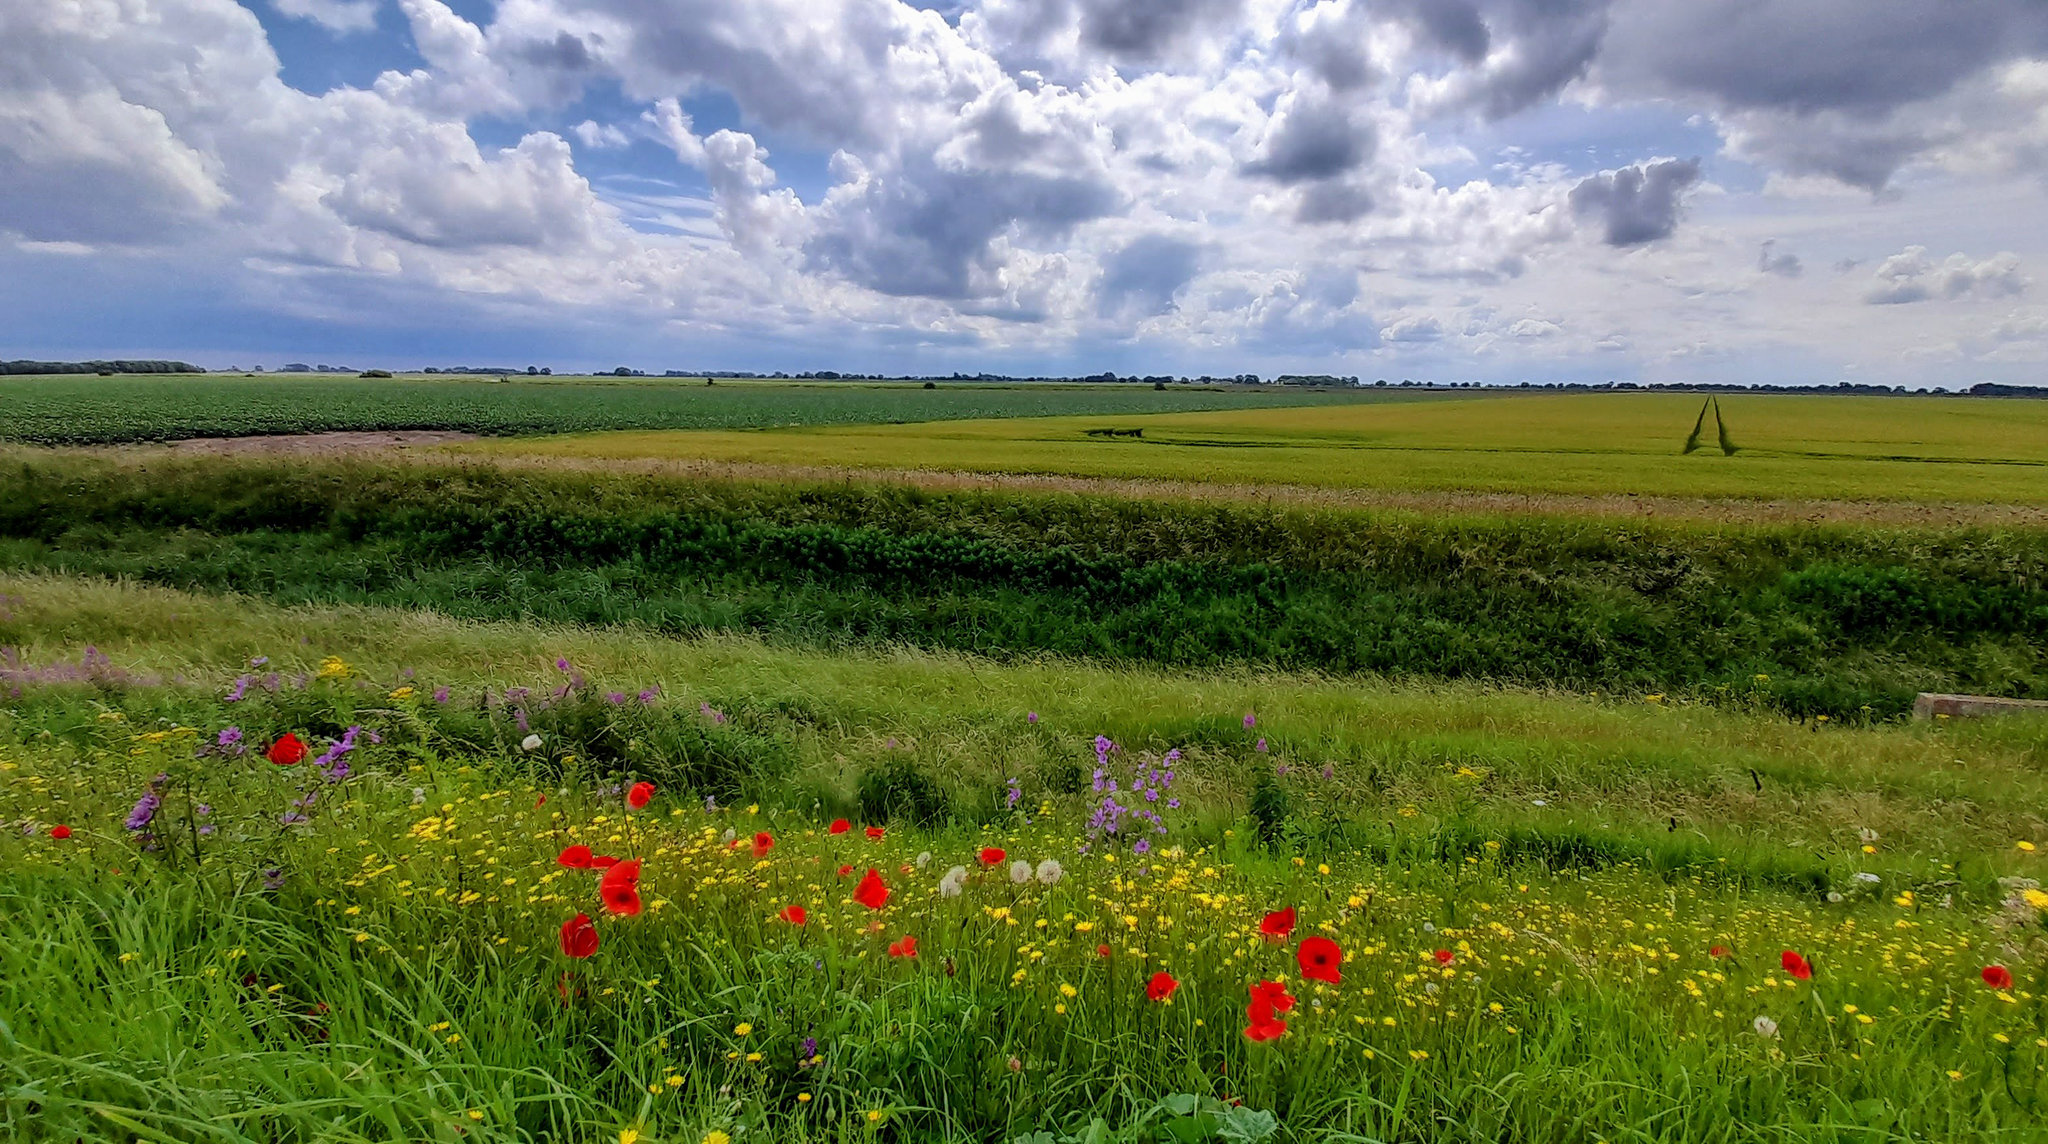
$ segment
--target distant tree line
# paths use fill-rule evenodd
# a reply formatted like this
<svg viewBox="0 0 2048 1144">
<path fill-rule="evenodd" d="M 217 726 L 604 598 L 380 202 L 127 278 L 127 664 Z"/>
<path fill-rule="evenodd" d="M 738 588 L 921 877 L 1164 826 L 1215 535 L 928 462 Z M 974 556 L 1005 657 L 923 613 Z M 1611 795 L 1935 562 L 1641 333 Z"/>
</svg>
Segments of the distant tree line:
<svg viewBox="0 0 2048 1144">
<path fill-rule="evenodd" d="M 195 365 L 181 361 L 161 360 L 125 360 L 55 361 L 10 360 L 0 362 L 0 374 L 117 374 L 202 373 L 206 371 Z"/>
</svg>

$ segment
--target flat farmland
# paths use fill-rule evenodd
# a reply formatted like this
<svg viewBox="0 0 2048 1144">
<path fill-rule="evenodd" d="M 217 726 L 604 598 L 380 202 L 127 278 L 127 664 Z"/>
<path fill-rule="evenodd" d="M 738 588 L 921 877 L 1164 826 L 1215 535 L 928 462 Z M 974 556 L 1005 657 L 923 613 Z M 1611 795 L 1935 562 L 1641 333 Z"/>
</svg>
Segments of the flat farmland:
<svg viewBox="0 0 2048 1144">
<path fill-rule="evenodd" d="M 740 432 L 631 432 L 483 443 L 468 448 L 502 455 L 842 466 L 861 469 L 947 471 L 1400 491 L 1725 498 L 2031 504 L 2048 503 L 2048 402 L 1970 398 L 1737 395 L 1719 400 L 1735 455 L 1722 454 L 1710 414 L 1696 452 L 1681 452 L 1703 400 L 1688 393 L 1439 395 L 1438 399 L 1110 416 L 1097 414 Z"/>
<path fill-rule="evenodd" d="M 1339 404 L 1427 397 L 1413 394 L 1367 394 L 1198 386 L 1157 390 L 1137 384 L 949 383 L 927 390 L 918 383 L 800 382 L 690 378 L 415 376 L 381 379 L 324 375 L 174 376 L 0 376 L 0 440 L 59 445 L 111 444 L 200 438 L 372 431 L 453 431 L 489 436 L 626 430 L 733 429 L 1071 415 L 1109 416 Z"/>
</svg>

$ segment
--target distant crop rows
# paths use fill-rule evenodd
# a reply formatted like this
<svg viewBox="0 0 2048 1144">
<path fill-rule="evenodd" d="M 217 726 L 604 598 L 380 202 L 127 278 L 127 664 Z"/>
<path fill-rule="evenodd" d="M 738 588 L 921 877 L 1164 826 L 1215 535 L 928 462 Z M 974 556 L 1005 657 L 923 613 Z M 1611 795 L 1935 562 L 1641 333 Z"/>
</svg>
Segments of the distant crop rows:
<svg viewBox="0 0 2048 1144">
<path fill-rule="evenodd" d="M 206 377 L 144 378 L 0 378 L 0 440 L 75 445 L 342 431 L 442 430 L 501 436 L 631 429 L 739 429 L 802 425 L 840 425 L 980 418 L 1153 413 L 1328 403 L 1358 399 L 1344 394 L 1140 387 L 978 386 L 906 387 L 665 382 L 302 379 Z"/>
</svg>

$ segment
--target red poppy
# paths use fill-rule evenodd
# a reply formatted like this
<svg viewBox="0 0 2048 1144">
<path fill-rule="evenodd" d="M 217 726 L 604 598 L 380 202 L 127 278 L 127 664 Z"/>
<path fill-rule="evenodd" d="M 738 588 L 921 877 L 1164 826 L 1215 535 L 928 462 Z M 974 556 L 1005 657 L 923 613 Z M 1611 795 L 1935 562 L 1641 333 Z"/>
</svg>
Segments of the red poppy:
<svg viewBox="0 0 2048 1144">
<path fill-rule="evenodd" d="M 1725 946 L 1715 945 L 1708 950 L 1710 958 L 1718 959 L 1725 958 L 1728 954 L 1728 950 Z"/>
<path fill-rule="evenodd" d="M 1276 1039 L 1286 1032 L 1286 1022 L 1278 1015 L 1291 1009 L 1295 1000 L 1285 992 L 1285 986 L 1278 982 L 1260 981 L 1250 987 L 1251 998 L 1247 1007 L 1247 1025 L 1244 1036 L 1253 1041 L 1262 1043 Z"/>
<path fill-rule="evenodd" d="M 581 844 L 573 844 L 562 849 L 558 856 L 558 866 L 574 869 L 589 869 L 593 866 L 594 856 L 589 846 Z"/>
<path fill-rule="evenodd" d="M 1003 849 L 995 847 L 987 847 L 980 850 L 979 859 L 984 866 L 993 866 L 1005 860 L 1007 854 Z"/>
<path fill-rule="evenodd" d="M 1169 972 L 1161 971 L 1154 974 L 1147 983 L 1146 990 L 1148 999 L 1155 1002 L 1163 1002 L 1169 999 L 1178 988 L 1179 983 Z"/>
<path fill-rule="evenodd" d="M 655 785 L 650 782 L 642 781 L 635 784 L 628 790 L 626 798 L 628 805 L 634 809 L 644 808 L 652 799 L 656 791 Z"/>
<path fill-rule="evenodd" d="M 753 838 L 752 849 L 753 856 L 757 859 L 764 857 L 774 846 L 775 842 L 771 834 L 765 831 L 756 833 Z"/>
<path fill-rule="evenodd" d="M 642 904 L 636 887 L 641 867 L 640 858 L 617 863 L 607 871 L 600 883 L 600 897 L 607 909 L 622 916 L 633 916 L 641 912 Z"/>
<path fill-rule="evenodd" d="M 1799 980 L 1808 980 L 1813 976 L 1813 970 L 1809 962 L 1802 955 L 1790 950 L 1784 950 L 1781 956 L 1781 964 L 1784 971 Z"/>
<path fill-rule="evenodd" d="M 307 757 L 308 751 L 304 743 L 293 733 L 288 732 L 272 744 L 265 753 L 265 757 L 274 764 L 281 766 L 287 766 L 299 764 Z"/>
<path fill-rule="evenodd" d="M 607 910 L 620 916 L 637 916 L 642 910 L 642 903 L 636 887 L 630 884 L 609 885 L 600 885 L 600 898 Z"/>
<path fill-rule="evenodd" d="M 2014 978 L 2008 969 L 2000 965 L 1994 965 L 1983 968 L 1981 976 L 1987 986 L 1995 990 L 2003 991 L 2011 989 L 2014 982 Z"/>
<path fill-rule="evenodd" d="M 1277 944 L 1290 936 L 1296 926 L 1296 910 L 1292 906 L 1284 909 L 1268 913 L 1261 922 L 1260 929 L 1266 940 Z"/>
<path fill-rule="evenodd" d="M 562 924 L 560 935 L 561 948 L 565 956 L 579 959 L 591 957 L 599 949 L 600 940 L 591 918 L 586 914 L 579 914 Z"/>
<path fill-rule="evenodd" d="M 537 808 L 544 806 L 547 800 L 547 796 L 543 794 L 538 796 L 534 805 Z"/>
<path fill-rule="evenodd" d="M 590 861 L 590 868 L 609 869 L 615 867 L 620 861 L 615 856 L 607 855 L 594 855 Z"/>
<path fill-rule="evenodd" d="M 865 828 L 865 833 L 868 838 L 872 840 L 878 840 L 884 837 L 885 833 L 885 829 L 881 827 L 870 826 Z"/>
<path fill-rule="evenodd" d="M 898 941 L 891 943 L 888 948 L 888 955 L 893 958 L 913 958 L 917 957 L 916 938 L 910 935 L 906 935 Z"/>
<path fill-rule="evenodd" d="M 853 895 L 854 901 L 872 910 L 879 910 L 886 904 L 890 891 L 877 871 L 870 868 L 858 884 Z"/>
<path fill-rule="evenodd" d="M 1331 984 L 1339 984 L 1341 980 L 1340 966 L 1342 958 L 1341 949 L 1335 941 L 1325 936 L 1317 935 L 1305 938 L 1300 944 L 1297 956 L 1303 978 L 1325 981 Z"/>
<path fill-rule="evenodd" d="M 1285 985 L 1277 981 L 1260 981 L 1251 985 L 1249 989 L 1254 1001 L 1267 1005 L 1279 1012 L 1290 1011 L 1296 1000 L 1287 993 Z"/>
<path fill-rule="evenodd" d="M 846 818 L 838 818 L 833 821 L 828 828 L 828 833 L 832 835 L 838 835 L 846 833 L 851 829 L 851 824 Z"/>
<path fill-rule="evenodd" d="M 793 904 L 786 907 L 779 913 L 782 920 L 792 925 L 801 926 L 805 925 L 807 921 L 807 910 L 802 906 Z"/>
<path fill-rule="evenodd" d="M 1445 949 L 1439 949 L 1434 952 L 1435 960 L 1441 965 L 1447 966 L 1453 963 L 1455 956 L 1452 951 Z"/>
<path fill-rule="evenodd" d="M 60 841 L 67 840 L 72 837 L 72 829 L 67 825 L 58 825 L 51 828 L 50 835 L 52 839 Z"/>
<path fill-rule="evenodd" d="M 1097 945 L 1096 953 L 1099 958 L 1106 959 L 1112 955 L 1112 949 L 1107 943 Z"/>
</svg>

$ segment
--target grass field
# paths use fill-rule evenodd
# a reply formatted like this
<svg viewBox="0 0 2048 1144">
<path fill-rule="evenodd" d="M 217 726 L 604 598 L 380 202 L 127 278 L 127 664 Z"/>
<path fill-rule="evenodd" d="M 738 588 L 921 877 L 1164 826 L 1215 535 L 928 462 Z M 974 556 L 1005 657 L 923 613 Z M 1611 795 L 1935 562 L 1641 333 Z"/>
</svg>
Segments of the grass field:
<svg viewBox="0 0 2048 1144">
<path fill-rule="evenodd" d="M 1497 493 L 2048 504 L 2048 400 L 1737 395 L 1719 400 L 1738 453 L 1724 457 L 1708 419 L 1703 450 L 1680 454 L 1703 400 L 1695 395 L 1637 393 L 1553 395 L 1441 395 L 1435 400 L 1115 417 L 1098 415 L 813 428 L 768 432 L 642 432 L 484 443 L 467 448 L 495 454 L 569 458 L 681 458 L 734 462 L 1049 474 L 1119 479 Z M 1104 429 L 1142 430 L 1142 437 L 1090 434 Z"/>
<path fill-rule="evenodd" d="M 825 656 L 732 639 L 683 643 L 634 633 L 454 622 L 398 610 L 290 608 L 70 579 L 0 579 L 0 811 L 0 1039 L 0 1123 L 14 1139 L 591 1141 L 1202 1140 L 2006 1141 L 2036 1138 L 2048 1082 L 2041 895 L 2026 892 L 2048 850 L 2048 726 L 2036 723 L 1838 728 L 1733 711 L 1456 685 L 1364 685 L 1282 674 L 1176 674 L 899 652 Z M 560 864 L 577 845 L 639 862 L 637 883 Z M 1159 820 L 1105 827 L 1104 801 L 1161 807 Z M 321 756 L 283 767 L 262 756 L 287 731 Z M 873 909 L 854 890 L 871 869 L 891 894 Z M 621 792 L 643 780 L 657 791 L 637 808 Z"/>
<path fill-rule="evenodd" d="M 586 377 L 510 378 L 419 376 L 373 379 L 308 376 L 72 376 L 0 376 L 0 440 L 61 444 L 95 444 L 223 436 L 381 430 L 453 430 L 488 435 L 523 435 L 604 430 L 716 429 L 1078 414 L 1097 416 L 1398 400 L 1416 396 L 1216 387 L 1174 387 L 1162 392 L 1140 385 L 944 384 L 928 391 L 914 383 L 723 381 L 708 387 L 702 379 Z"/>
<path fill-rule="evenodd" d="M 277 455 L 7 445 L 0 455 L 0 1138 L 44 1144 L 785 1144 L 1335 1142 L 1346 1144 L 2021 1144 L 2048 1133 L 2048 719 L 1908 721 L 1916 689 L 2048 697 L 2048 531 L 1993 512 L 2048 505 L 2048 402 L 1733 396 L 1721 402 L 1739 452 L 1679 453 L 1699 405 L 1676 395 L 1358 397 L 1133 389 L 205 378 L 0 381 L 16 437 L 103 443 L 199 433 L 432 428 L 518 436 L 438 452 Z M 1462 495 L 1696 498 L 1690 519 L 1306 504 L 1256 495 L 1279 487 Z M 1896 519 L 1715 519 L 1744 498 L 1894 504 Z M 1048 475 L 1075 486 L 946 488 L 858 475 L 912 469 Z M 1153 486 L 1249 489 L 1216 499 L 1145 494 Z"/>
</svg>

